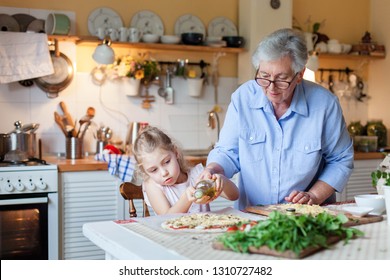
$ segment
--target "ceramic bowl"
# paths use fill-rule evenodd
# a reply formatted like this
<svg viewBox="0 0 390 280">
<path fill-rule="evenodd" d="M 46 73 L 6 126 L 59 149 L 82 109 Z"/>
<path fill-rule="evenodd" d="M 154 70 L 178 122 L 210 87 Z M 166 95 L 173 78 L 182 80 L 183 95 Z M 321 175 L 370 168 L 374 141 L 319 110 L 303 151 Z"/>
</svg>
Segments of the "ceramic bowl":
<svg viewBox="0 0 390 280">
<path fill-rule="evenodd" d="M 175 35 L 165 35 L 161 36 L 161 42 L 164 44 L 178 44 L 180 41 L 180 37 Z"/>
<path fill-rule="evenodd" d="M 181 36 L 181 40 L 183 44 L 190 45 L 201 45 L 203 42 L 203 34 L 201 33 L 182 33 Z"/>
<path fill-rule="evenodd" d="M 375 209 L 371 207 L 370 207 L 350 206 L 346 206 L 342 208 L 342 210 L 347 212 L 355 216 L 361 217 L 366 215 Z"/>
<path fill-rule="evenodd" d="M 156 34 L 144 34 L 142 37 L 142 41 L 146 43 L 155 43 L 159 42 L 160 38 L 160 36 Z"/>
<path fill-rule="evenodd" d="M 385 210 L 385 200 L 383 195 L 373 194 L 361 194 L 363 195 L 358 195 L 354 196 L 356 204 L 360 207 L 370 207 L 374 209 L 368 214 L 377 215 L 382 215 Z"/>
<path fill-rule="evenodd" d="M 229 47 L 238 48 L 243 46 L 245 41 L 244 42 L 244 38 L 241 36 L 225 36 L 221 39 L 225 41 L 226 41 L 227 47 Z"/>
</svg>

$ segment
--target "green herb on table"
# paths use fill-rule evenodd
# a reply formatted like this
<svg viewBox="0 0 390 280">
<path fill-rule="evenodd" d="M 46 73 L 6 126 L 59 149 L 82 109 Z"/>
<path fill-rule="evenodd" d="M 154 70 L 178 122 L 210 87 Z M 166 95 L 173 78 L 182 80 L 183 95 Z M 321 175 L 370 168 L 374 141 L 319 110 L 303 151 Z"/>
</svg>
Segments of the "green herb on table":
<svg viewBox="0 0 390 280">
<path fill-rule="evenodd" d="M 292 250 L 297 256 L 306 248 L 319 246 L 326 248 L 328 247 L 327 241 L 329 236 L 338 236 L 343 239 L 345 244 L 352 238 L 356 236 L 364 236 L 363 232 L 355 228 L 349 228 L 342 225 L 349 220 L 346 216 L 342 214 L 335 216 L 328 213 L 321 213 L 316 216 L 306 215 L 293 216 L 274 211 L 269 215 L 269 219 L 247 227 L 242 230 L 230 231 L 218 237 L 217 241 L 221 242 L 225 247 L 237 252 L 242 252 L 247 253 L 250 247 L 258 248 L 262 246 L 266 246 L 274 250 L 281 252 Z"/>
</svg>

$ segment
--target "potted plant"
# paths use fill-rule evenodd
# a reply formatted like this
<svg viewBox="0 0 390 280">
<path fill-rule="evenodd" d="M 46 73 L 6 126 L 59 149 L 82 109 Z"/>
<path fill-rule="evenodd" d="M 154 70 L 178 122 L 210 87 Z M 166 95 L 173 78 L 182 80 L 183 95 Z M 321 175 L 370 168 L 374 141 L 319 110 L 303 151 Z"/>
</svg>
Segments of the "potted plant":
<svg viewBox="0 0 390 280">
<path fill-rule="evenodd" d="M 203 72 L 199 74 L 193 69 L 189 69 L 187 75 L 187 80 L 188 92 L 189 96 L 194 97 L 198 97 L 202 95 L 203 89 L 203 85 L 205 81 L 204 78 Z"/>
<path fill-rule="evenodd" d="M 151 82 L 155 80 L 159 73 L 159 66 L 158 62 L 151 58 L 146 54 L 140 54 L 136 57 L 129 55 L 118 57 L 113 64 L 107 66 L 108 75 L 111 80 L 120 79 L 127 79 L 132 88 L 125 94 L 132 96 L 138 95 L 141 82 L 147 89 L 149 87 Z"/>
<path fill-rule="evenodd" d="M 384 195 L 383 186 L 390 186 L 390 154 L 387 154 L 387 155 L 383 161 L 382 161 L 377 170 L 373 171 L 371 174 L 372 183 L 373 187 L 377 189 L 378 194 Z"/>
</svg>

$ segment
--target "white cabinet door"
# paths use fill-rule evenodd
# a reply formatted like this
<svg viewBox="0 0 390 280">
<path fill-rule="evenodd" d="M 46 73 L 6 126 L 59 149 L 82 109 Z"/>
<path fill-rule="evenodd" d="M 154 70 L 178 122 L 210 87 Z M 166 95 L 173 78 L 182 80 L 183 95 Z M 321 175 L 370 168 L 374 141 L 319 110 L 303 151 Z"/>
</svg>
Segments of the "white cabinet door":
<svg viewBox="0 0 390 280">
<path fill-rule="evenodd" d="M 382 160 L 374 159 L 370 160 L 354 160 L 354 169 L 348 183 L 344 189 L 343 193 L 336 193 L 337 201 L 344 201 L 353 200 L 355 195 L 362 194 L 372 193 L 376 193 L 376 189 L 372 185 L 371 176 L 371 172 L 376 170 Z"/>
<path fill-rule="evenodd" d="M 89 260 L 105 258 L 105 253 L 86 238 L 82 232 L 82 227 L 84 223 L 98 221 L 110 221 L 124 218 L 124 199 L 120 196 L 119 189 L 120 182 L 116 177 L 112 176 L 106 171 L 89 171 L 87 172 L 68 172 L 60 173 L 61 215 L 61 255 L 63 259 L 85 259 Z"/>
</svg>

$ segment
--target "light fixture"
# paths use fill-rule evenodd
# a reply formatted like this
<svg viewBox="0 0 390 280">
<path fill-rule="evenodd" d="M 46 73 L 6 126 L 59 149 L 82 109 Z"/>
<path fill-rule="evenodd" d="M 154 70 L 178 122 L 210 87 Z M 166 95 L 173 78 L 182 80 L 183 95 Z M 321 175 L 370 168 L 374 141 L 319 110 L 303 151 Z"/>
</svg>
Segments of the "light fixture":
<svg viewBox="0 0 390 280">
<path fill-rule="evenodd" d="M 315 82 L 315 71 L 317 71 L 319 67 L 319 63 L 318 56 L 316 52 L 312 52 L 309 56 L 306 66 L 306 69 L 303 78 L 307 80 Z"/>
<path fill-rule="evenodd" d="M 111 47 L 111 41 L 109 37 L 105 37 L 102 43 L 97 46 L 92 56 L 95 61 L 100 64 L 112 64 L 115 60 L 115 55 L 114 51 Z"/>
</svg>

